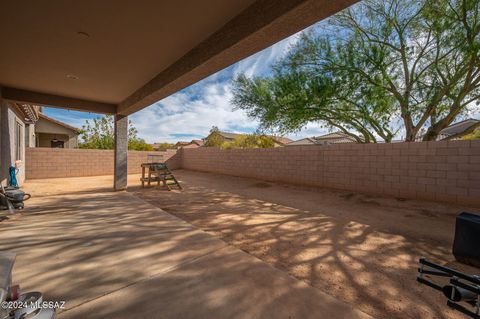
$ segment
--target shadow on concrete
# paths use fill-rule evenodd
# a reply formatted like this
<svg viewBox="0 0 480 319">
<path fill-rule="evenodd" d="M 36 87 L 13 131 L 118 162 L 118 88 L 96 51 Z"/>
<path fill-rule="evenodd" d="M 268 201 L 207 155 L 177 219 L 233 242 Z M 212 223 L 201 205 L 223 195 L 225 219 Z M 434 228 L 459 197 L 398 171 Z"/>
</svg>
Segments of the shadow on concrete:
<svg viewBox="0 0 480 319">
<path fill-rule="evenodd" d="M 0 250 L 8 250 L 18 254 L 14 272 L 14 281 L 21 284 L 23 291 L 38 290 L 45 292 L 45 300 L 66 301 L 66 309 L 60 311 L 60 318 L 273 318 L 317 318 L 322 315 L 332 318 L 367 318 L 367 316 L 270 266 L 238 250 L 173 216 L 165 213 L 128 193 L 110 193 L 63 195 L 35 198 L 27 209 L 1 225 Z"/>
<path fill-rule="evenodd" d="M 453 259 L 451 248 L 456 213 L 464 208 L 420 201 L 405 201 L 392 198 L 377 198 L 351 193 L 301 187 L 258 181 L 250 179 L 187 171 L 178 171 L 177 175 L 185 188 L 184 192 L 166 193 L 149 190 L 134 192 L 139 197 L 185 220 L 311 285 L 378 318 L 462 318 L 461 314 L 454 312 L 446 307 L 444 298 L 436 292 L 415 282 L 418 257 L 423 256 L 439 262 L 450 263 Z M 459 265 L 466 271 L 473 273 L 480 271 L 473 268 Z"/>
</svg>

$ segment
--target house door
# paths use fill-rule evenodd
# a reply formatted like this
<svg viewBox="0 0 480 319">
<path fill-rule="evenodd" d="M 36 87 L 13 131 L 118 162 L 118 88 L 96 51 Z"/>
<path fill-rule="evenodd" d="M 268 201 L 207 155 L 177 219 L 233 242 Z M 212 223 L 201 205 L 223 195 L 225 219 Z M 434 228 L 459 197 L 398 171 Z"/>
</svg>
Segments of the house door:
<svg viewBox="0 0 480 319">
<path fill-rule="evenodd" d="M 51 148 L 64 148 L 64 141 L 56 140 L 56 139 L 51 141 Z"/>
</svg>

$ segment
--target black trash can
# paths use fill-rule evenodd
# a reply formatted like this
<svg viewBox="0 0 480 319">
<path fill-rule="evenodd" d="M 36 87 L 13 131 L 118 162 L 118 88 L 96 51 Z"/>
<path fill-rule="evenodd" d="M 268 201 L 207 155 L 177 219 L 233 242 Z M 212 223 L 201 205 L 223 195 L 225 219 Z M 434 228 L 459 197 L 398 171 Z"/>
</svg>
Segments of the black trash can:
<svg viewBox="0 0 480 319">
<path fill-rule="evenodd" d="M 477 267 L 480 267 L 480 215 L 466 212 L 462 212 L 456 217 L 455 237 L 453 247 L 453 254 L 457 261 Z"/>
</svg>

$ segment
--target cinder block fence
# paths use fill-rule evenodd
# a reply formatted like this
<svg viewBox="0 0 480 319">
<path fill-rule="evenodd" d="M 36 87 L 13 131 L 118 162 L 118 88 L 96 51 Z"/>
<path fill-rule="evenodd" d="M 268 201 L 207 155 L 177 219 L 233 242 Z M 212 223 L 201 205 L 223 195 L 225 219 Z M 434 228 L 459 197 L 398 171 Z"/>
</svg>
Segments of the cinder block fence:
<svg viewBox="0 0 480 319">
<path fill-rule="evenodd" d="M 447 142 L 398 143 L 390 144 L 350 144 L 323 146 L 295 146 L 267 149 L 243 149 L 223 150 L 211 148 L 183 149 L 181 158 L 182 162 L 181 167 L 186 169 L 210 172 L 304 185 L 332 188 L 372 194 L 393 196 L 402 198 L 421 199 L 480 206 L 480 141 L 453 141 Z"/>
<path fill-rule="evenodd" d="M 57 148 L 27 148 L 26 153 L 26 179 L 35 179 L 65 177 L 97 176 L 104 175 L 112 175 L 114 168 L 114 155 L 113 150 L 62 149 Z M 148 155 L 162 155 L 172 169 L 178 168 L 180 163 L 176 156 L 176 149 L 162 152 L 128 151 L 128 174 L 141 173 L 141 163 L 147 162 Z"/>
<path fill-rule="evenodd" d="M 323 187 L 404 198 L 431 200 L 469 205 L 480 206 L 480 141 L 450 141 L 444 142 L 402 143 L 386 144 L 347 144 L 323 146 L 295 146 L 266 149 L 239 149 L 225 150 L 204 147 L 163 153 L 170 167 L 216 173 L 303 185 Z M 72 150 L 64 149 L 32 148 L 27 150 L 26 161 L 26 179 L 77 176 L 89 176 L 113 174 L 113 152 L 101 150 Z M 147 154 L 159 154 L 159 152 L 138 152 L 130 151 L 128 155 L 128 173 L 140 173 L 140 163 L 147 162 Z"/>
</svg>

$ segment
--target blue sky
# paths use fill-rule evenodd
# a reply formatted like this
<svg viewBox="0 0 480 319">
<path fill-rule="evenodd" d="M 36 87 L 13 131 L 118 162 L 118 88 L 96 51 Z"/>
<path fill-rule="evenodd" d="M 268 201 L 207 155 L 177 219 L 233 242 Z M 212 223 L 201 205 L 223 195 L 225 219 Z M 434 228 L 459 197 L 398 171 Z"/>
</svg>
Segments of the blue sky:
<svg viewBox="0 0 480 319">
<path fill-rule="evenodd" d="M 244 74 L 248 77 L 266 75 L 270 72 L 272 64 L 280 58 L 284 56 L 297 41 L 299 34 L 295 34 L 254 55 L 236 63 L 221 71 L 130 116 L 133 125 L 138 129 L 139 137 L 144 138 L 148 143 L 161 142 L 175 142 L 181 140 L 186 141 L 205 137 L 213 125 L 224 131 L 242 133 L 252 133 L 258 128 L 258 121 L 247 117 L 244 111 L 238 110 L 234 111 L 231 102 L 232 95 L 231 90 L 231 80 L 238 74 Z M 84 125 L 86 120 L 101 116 L 97 114 L 50 108 L 45 108 L 46 114 L 76 127 L 80 128 Z M 293 139 L 299 139 L 304 137 L 324 134 L 326 130 L 321 128 L 318 124 L 312 123 L 300 132 L 287 136 Z"/>
</svg>

